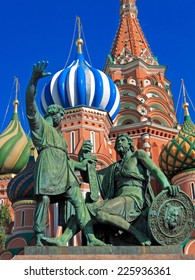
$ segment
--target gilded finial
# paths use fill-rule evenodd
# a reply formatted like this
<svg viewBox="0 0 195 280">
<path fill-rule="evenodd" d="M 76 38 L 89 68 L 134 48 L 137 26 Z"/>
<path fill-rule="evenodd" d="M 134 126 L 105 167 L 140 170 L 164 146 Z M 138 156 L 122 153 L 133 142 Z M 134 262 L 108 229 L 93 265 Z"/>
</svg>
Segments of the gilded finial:
<svg viewBox="0 0 195 280">
<path fill-rule="evenodd" d="M 185 118 L 187 116 L 189 116 L 189 112 L 188 107 L 189 109 L 189 103 L 187 102 L 186 95 L 186 91 L 184 81 L 182 78 L 182 85 L 183 95 L 184 101 L 183 106 L 184 110 L 184 114 Z"/>
<path fill-rule="evenodd" d="M 18 103 L 19 105 L 18 97 L 19 85 L 18 78 L 16 77 L 14 77 L 16 87 L 15 94 L 15 99 L 13 103 L 14 107 L 14 113 L 17 113 L 18 111 Z"/>
<path fill-rule="evenodd" d="M 78 27 L 78 38 L 76 42 L 76 44 L 78 48 L 77 52 L 78 54 L 82 54 L 82 49 L 83 41 L 81 37 L 81 22 L 80 17 L 77 16 L 76 19 L 77 19 Z"/>
</svg>

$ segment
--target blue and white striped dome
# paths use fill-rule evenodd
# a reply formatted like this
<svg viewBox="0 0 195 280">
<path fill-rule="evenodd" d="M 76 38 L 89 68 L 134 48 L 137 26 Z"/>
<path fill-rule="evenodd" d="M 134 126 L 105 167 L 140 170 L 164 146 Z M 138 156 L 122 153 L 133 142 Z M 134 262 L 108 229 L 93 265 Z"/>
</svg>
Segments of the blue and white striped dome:
<svg viewBox="0 0 195 280">
<path fill-rule="evenodd" d="M 82 53 L 78 53 L 76 58 L 70 66 L 57 72 L 50 81 L 44 88 L 42 94 L 41 102 L 44 112 L 48 106 L 52 104 L 56 104 L 60 105 L 64 108 L 69 108 L 77 106 L 85 106 L 104 110 L 108 112 L 110 116 L 111 120 L 114 120 L 119 110 L 120 101 L 120 97 L 119 92 L 116 86 L 112 80 L 105 73 L 90 66 L 84 58 Z"/>
</svg>

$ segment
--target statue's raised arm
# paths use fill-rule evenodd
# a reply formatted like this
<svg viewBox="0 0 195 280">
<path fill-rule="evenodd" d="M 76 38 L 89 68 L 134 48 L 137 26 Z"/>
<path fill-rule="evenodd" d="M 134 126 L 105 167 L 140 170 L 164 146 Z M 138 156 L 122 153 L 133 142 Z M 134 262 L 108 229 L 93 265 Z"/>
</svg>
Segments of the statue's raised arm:
<svg viewBox="0 0 195 280">
<path fill-rule="evenodd" d="M 41 61 L 43 62 L 38 62 L 38 63 L 33 65 L 33 69 L 31 77 L 26 90 L 26 112 L 28 116 L 34 116 L 36 112 L 36 106 L 35 102 L 36 90 L 38 80 L 47 76 L 51 74 L 50 72 L 44 73 L 46 72 L 44 72 L 48 64 L 48 62 L 47 62 Z"/>
</svg>

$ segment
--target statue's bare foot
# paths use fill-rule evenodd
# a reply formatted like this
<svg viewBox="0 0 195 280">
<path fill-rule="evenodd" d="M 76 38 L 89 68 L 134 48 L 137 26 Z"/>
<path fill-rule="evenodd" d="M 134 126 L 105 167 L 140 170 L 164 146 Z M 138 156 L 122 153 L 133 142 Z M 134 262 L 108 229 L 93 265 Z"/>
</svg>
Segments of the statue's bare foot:
<svg viewBox="0 0 195 280">
<path fill-rule="evenodd" d="M 136 235 L 137 240 L 140 242 L 140 245 L 145 246 L 150 246 L 151 245 L 151 241 L 149 239 L 146 235 L 139 233 L 141 234 Z"/>
<path fill-rule="evenodd" d="M 148 236 L 143 233 L 139 230 L 135 228 L 135 227 L 131 225 L 129 229 L 129 232 L 134 235 L 134 236 L 142 246 L 150 246 L 151 244 L 151 242 Z"/>
<path fill-rule="evenodd" d="M 142 246 L 150 246 L 151 245 L 151 241 L 150 240 L 146 240 L 140 243 Z"/>
<path fill-rule="evenodd" d="M 42 237 L 41 241 L 44 245 L 49 246 L 58 246 L 63 247 L 61 246 L 66 246 L 66 241 L 65 241 L 61 238 L 60 237 L 56 238 L 52 238 Z"/>
</svg>

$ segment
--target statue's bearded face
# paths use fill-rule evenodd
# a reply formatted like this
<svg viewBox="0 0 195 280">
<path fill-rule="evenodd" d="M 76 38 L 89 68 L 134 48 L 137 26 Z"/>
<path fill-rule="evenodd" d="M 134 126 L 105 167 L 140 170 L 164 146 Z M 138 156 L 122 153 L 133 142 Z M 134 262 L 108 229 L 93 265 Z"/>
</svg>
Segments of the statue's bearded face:
<svg viewBox="0 0 195 280">
<path fill-rule="evenodd" d="M 62 117 L 61 113 L 58 113 L 52 116 L 53 124 L 54 127 L 58 127 L 61 123 Z"/>
<path fill-rule="evenodd" d="M 119 155 L 123 155 L 129 151 L 130 149 L 129 143 L 127 138 L 123 136 L 119 137 L 118 137 L 116 141 L 115 146 L 116 151 Z"/>
</svg>

